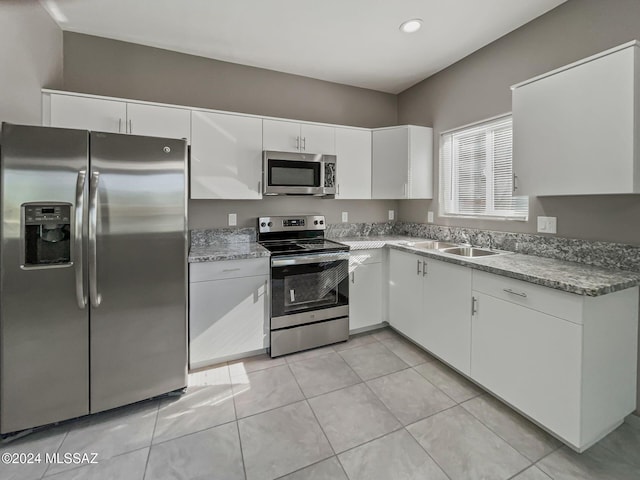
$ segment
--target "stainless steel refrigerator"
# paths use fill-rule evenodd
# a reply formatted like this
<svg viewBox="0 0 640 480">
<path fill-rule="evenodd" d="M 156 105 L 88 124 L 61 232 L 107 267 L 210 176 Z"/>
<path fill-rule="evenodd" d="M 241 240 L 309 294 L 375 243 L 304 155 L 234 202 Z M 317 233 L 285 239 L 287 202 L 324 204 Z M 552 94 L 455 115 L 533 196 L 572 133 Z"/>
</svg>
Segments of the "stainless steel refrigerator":
<svg viewBox="0 0 640 480">
<path fill-rule="evenodd" d="M 187 378 L 187 308 L 186 141 L 182 140 L 42 127 L 4 124 L 0 141 L 1 179 L 0 326 L 0 433 L 12 432 L 113 408 L 186 387 Z"/>
</svg>

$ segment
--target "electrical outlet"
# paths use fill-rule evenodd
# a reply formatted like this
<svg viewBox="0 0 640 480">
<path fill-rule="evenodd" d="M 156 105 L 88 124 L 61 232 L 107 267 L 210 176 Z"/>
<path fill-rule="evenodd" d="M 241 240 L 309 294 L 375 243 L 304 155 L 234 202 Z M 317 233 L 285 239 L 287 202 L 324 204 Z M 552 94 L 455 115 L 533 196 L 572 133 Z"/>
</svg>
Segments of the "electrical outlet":
<svg viewBox="0 0 640 480">
<path fill-rule="evenodd" d="M 229 213 L 231 214 L 228 214 L 228 225 L 231 226 L 236 226 L 237 224 L 237 214 L 233 213 Z"/>
<path fill-rule="evenodd" d="M 394 220 L 395 215 L 395 211 L 393 210 L 389 210 L 388 213 L 388 219 L 390 220 Z"/>
<path fill-rule="evenodd" d="M 348 212 L 342 212 L 342 222 L 344 223 L 348 222 Z"/>
<path fill-rule="evenodd" d="M 428 211 L 427 216 L 427 223 L 433 223 L 434 221 L 434 212 L 432 211 Z"/>
<path fill-rule="evenodd" d="M 537 216 L 537 231 L 540 233 L 549 233 L 553 234 L 557 233 L 557 217 L 551 217 Z"/>
</svg>

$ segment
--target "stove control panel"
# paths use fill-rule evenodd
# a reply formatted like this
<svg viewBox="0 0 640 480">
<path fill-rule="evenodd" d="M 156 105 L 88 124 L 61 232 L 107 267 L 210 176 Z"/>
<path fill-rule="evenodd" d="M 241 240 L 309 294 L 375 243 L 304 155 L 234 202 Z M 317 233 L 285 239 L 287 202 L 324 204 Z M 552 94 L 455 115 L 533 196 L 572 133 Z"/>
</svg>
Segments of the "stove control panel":
<svg viewBox="0 0 640 480">
<path fill-rule="evenodd" d="M 325 219 L 324 215 L 298 215 L 296 216 L 280 216 L 262 217 L 258 218 L 258 229 L 259 233 L 268 233 L 293 231 L 326 230 Z"/>
</svg>

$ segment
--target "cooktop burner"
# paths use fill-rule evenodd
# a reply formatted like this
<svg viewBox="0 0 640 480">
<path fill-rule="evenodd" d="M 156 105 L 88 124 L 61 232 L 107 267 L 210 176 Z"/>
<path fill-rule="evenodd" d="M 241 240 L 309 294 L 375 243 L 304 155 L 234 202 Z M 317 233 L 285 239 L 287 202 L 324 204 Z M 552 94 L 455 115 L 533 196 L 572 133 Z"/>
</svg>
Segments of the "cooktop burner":
<svg viewBox="0 0 640 480">
<path fill-rule="evenodd" d="M 343 244 L 323 238 L 326 226 L 324 216 L 316 215 L 300 215 L 298 216 L 276 217 L 262 217 L 258 219 L 259 232 L 258 237 L 259 243 L 270 251 L 273 255 L 283 255 L 317 253 L 337 251 L 348 251 L 349 247 Z"/>
</svg>

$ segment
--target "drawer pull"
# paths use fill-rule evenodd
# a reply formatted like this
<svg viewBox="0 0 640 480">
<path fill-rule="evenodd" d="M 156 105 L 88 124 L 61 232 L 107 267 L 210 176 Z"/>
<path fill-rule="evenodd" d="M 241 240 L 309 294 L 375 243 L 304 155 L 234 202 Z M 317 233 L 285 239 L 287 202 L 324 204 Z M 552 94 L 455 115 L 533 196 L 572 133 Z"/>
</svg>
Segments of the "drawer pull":
<svg viewBox="0 0 640 480">
<path fill-rule="evenodd" d="M 504 292 L 515 295 L 520 297 L 527 298 L 527 294 L 523 292 L 518 292 L 514 291 L 511 289 L 503 289 Z"/>
<path fill-rule="evenodd" d="M 240 268 L 231 268 L 229 269 L 223 269 L 223 272 L 229 272 L 238 271 L 242 269 Z"/>
</svg>

